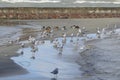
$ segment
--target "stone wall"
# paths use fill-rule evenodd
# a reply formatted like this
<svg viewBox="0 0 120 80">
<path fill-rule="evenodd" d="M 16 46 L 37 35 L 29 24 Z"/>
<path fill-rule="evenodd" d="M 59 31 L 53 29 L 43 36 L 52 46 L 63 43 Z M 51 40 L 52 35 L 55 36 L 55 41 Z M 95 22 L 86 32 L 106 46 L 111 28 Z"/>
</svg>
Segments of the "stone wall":
<svg viewBox="0 0 120 80">
<path fill-rule="evenodd" d="M 112 17 L 116 18 L 114 17 L 120 18 L 120 8 L 96 8 L 98 7 L 94 8 L 33 8 L 25 7 L 25 8 L 20 7 L 18 8 L 0 8 L 0 19 L 22 19 L 20 20 L 25 19 L 62 19 L 73 18 L 71 19 L 76 18 L 114 18 Z"/>
</svg>

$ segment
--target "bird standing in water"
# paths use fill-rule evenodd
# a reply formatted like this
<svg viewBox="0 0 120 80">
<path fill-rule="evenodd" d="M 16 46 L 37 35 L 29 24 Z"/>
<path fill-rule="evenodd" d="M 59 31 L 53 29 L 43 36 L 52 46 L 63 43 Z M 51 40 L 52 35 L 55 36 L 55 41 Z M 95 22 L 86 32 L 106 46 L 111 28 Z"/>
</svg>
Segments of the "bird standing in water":
<svg viewBox="0 0 120 80">
<path fill-rule="evenodd" d="M 59 72 L 58 68 L 56 68 L 51 72 L 55 77 L 53 78 L 57 79 L 57 75 Z"/>
</svg>

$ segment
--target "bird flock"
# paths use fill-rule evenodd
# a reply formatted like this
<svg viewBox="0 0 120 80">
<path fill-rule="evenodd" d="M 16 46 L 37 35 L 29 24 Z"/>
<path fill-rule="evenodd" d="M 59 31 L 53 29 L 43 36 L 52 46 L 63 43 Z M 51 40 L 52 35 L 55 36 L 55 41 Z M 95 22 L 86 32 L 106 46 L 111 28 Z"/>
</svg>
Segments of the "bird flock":
<svg viewBox="0 0 120 80">
<path fill-rule="evenodd" d="M 39 35 L 39 38 L 33 37 L 34 36 L 29 36 L 27 40 L 25 41 L 29 42 L 27 44 L 21 41 L 21 38 L 19 37 L 14 41 L 10 40 L 12 41 L 9 41 L 9 44 L 13 44 L 16 43 L 20 45 L 21 50 L 20 55 L 24 55 L 24 49 L 26 46 L 30 46 L 31 48 L 31 50 L 32 54 L 30 58 L 34 60 L 35 59 L 36 59 L 35 53 L 36 55 L 36 53 L 39 49 L 38 50 L 38 45 L 45 44 L 45 41 L 48 36 L 51 40 L 51 44 L 52 43 L 54 48 L 58 51 L 58 54 L 62 56 L 63 54 L 63 50 L 67 40 L 68 34 L 66 32 L 62 33 L 62 38 L 61 36 L 62 40 L 61 41 L 57 40 L 59 39 L 55 37 L 56 35 L 54 33 L 55 30 L 59 30 L 59 27 L 55 27 L 53 30 L 51 27 L 47 27 L 43 26 Z M 79 42 L 80 38 L 79 40 L 80 37 L 85 37 L 91 39 L 91 37 L 87 37 L 87 31 L 86 27 L 79 28 L 81 27 L 74 25 L 70 27 L 72 28 L 70 29 L 77 29 L 77 34 L 71 33 L 70 36 L 70 43 L 74 43 L 75 42 L 73 38 L 74 37 L 76 37 L 76 45 L 80 44 Z M 105 34 L 103 35 L 107 34 L 107 33 L 109 29 L 110 28 L 103 28 L 102 30 L 98 27 L 96 30 L 96 35 L 98 39 L 102 37 L 101 34 Z M 51 73 L 55 75 L 55 79 L 57 78 L 57 74 L 59 73 L 58 69 L 59 70 L 57 67 L 56 69 L 54 69 Z M 115 25 L 110 34 L 114 34 L 115 32 L 116 27 L 117 29 L 116 25 Z M 60 29 L 62 30 L 63 30 L 63 31 L 67 29 L 66 26 L 64 26 Z M 84 48 L 80 48 L 78 49 L 82 49 Z"/>
</svg>

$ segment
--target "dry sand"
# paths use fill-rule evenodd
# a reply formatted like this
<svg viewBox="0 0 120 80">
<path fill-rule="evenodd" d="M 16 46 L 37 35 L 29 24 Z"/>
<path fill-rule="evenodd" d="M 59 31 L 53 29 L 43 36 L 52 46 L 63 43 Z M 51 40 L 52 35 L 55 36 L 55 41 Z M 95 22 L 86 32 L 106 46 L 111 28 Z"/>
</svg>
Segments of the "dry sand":
<svg viewBox="0 0 120 80">
<path fill-rule="evenodd" d="M 53 19 L 34 20 L 35 21 L 28 20 L 26 21 L 22 20 L 22 21 L 27 23 L 29 25 L 33 27 L 42 27 L 39 25 L 46 26 L 62 26 L 60 27 L 66 26 L 67 28 L 67 30 L 66 31 L 62 31 L 65 32 L 67 31 L 67 35 L 68 33 L 69 35 L 73 32 L 76 33 L 78 30 L 77 29 L 73 31 L 71 28 L 70 30 L 70 26 L 75 25 L 79 25 L 81 27 L 86 27 L 89 32 L 87 33 L 91 33 L 92 31 L 92 33 L 96 32 L 96 28 L 99 27 L 101 28 L 106 27 L 107 24 L 111 24 L 109 25 L 112 26 L 115 24 L 119 25 L 120 21 L 120 19 L 118 18 L 102 18 L 104 19 L 100 18 L 102 19 Z M 13 75 L 18 74 L 23 74 L 28 72 L 22 68 L 14 63 L 11 59 L 10 61 L 10 57 L 15 56 L 16 56 L 16 52 L 19 48 L 19 46 L 17 45 L 12 45 L 8 46 L 1 46 L 0 49 L 0 73 L 1 71 L 0 76 L 12 75 L 13 73 Z M 59 32 L 56 32 L 57 36 L 61 36 L 62 33 L 61 31 L 57 31 Z M 26 36 L 24 35 L 28 36 L 29 34 L 30 33 L 23 35 Z M 86 52 L 84 53 L 90 53 L 88 52 L 90 51 Z M 14 21 L 16 20 L 11 20 Z M 87 66 L 89 65 L 84 65 Z M 22 26 L 21 24 L 20 26 Z M 94 52 L 93 50 L 92 52 Z"/>
</svg>

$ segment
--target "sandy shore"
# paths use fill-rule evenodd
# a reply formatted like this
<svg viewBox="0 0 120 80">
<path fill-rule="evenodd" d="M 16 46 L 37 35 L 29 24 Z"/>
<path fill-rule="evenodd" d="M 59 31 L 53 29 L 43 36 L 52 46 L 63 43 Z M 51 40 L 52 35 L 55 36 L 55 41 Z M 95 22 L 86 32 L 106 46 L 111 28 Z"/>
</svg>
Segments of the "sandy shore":
<svg viewBox="0 0 120 80">
<path fill-rule="evenodd" d="M 72 33 L 76 33 L 78 30 L 77 29 L 75 30 L 70 29 L 70 26 L 75 25 L 79 25 L 81 27 L 86 27 L 88 31 L 88 33 L 92 33 L 96 32 L 96 28 L 99 27 L 101 28 L 106 27 L 107 24 L 110 24 L 111 27 L 115 24 L 119 25 L 120 21 L 120 19 L 116 18 L 111 19 L 107 18 L 108 19 L 104 18 L 106 19 L 61 19 L 57 20 L 59 19 L 55 20 L 51 19 L 47 20 L 48 19 L 44 20 L 38 20 L 30 21 L 32 20 L 26 21 L 22 21 L 25 22 L 30 26 L 29 29 L 32 29 L 34 26 L 34 30 L 36 28 L 38 29 L 42 27 L 43 26 L 59 26 L 61 27 L 66 26 L 67 28 L 67 30 L 61 32 L 61 31 L 56 32 L 56 34 L 58 37 L 62 35 L 62 33 L 67 31 L 67 34 L 70 35 Z M 14 56 L 18 56 L 16 54 L 16 52 L 19 48 L 19 46 L 17 45 L 12 45 L 8 46 L 1 46 L 0 49 L 0 73 L 1 71 L 0 76 L 8 76 L 18 74 L 24 74 L 28 72 L 21 67 L 16 64 L 11 60 L 10 61 L 10 57 Z M 29 33 L 26 32 L 22 35 L 27 36 L 31 34 L 32 33 L 27 32 Z M 88 52 L 90 51 L 86 52 L 84 53 L 90 53 Z M 22 26 L 24 25 L 21 25 L 18 27 Z M 20 28 L 24 29 L 23 27 Z M 13 19 L 12 21 L 14 21 Z"/>
<path fill-rule="evenodd" d="M 95 33 L 96 32 L 96 28 L 99 27 L 102 29 L 103 28 L 107 26 L 107 24 L 110 24 L 110 27 L 114 26 L 114 24 L 120 25 L 120 19 L 118 18 L 98 18 L 96 19 L 48 19 L 34 20 L 30 21 L 32 20 L 26 20 L 28 21 L 24 20 L 26 21 L 23 20 L 23 22 L 27 22 L 28 24 L 33 26 L 36 27 L 41 26 L 39 25 L 46 26 L 57 26 L 61 27 L 65 26 L 69 28 L 69 27 L 73 25 L 77 25 L 81 27 L 82 29 L 82 27 L 86 27 L 86 28 L 89 32 L 90 33 Z"/>
</svg>

